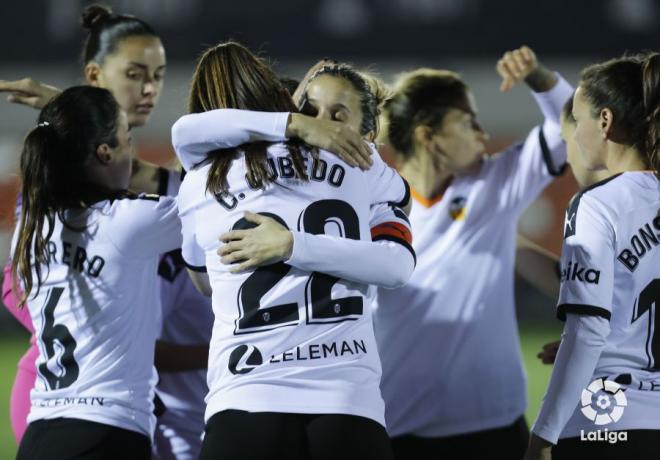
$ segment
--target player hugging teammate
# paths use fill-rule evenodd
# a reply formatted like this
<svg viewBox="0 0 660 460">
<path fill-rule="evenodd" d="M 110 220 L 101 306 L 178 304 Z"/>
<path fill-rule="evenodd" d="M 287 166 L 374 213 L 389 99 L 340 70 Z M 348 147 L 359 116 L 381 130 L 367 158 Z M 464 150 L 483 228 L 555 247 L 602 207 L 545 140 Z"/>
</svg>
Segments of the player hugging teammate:
<svg viewBox="0 0 660 460">
<path fill-rule="evenodd" d="M 21 153 L 22 190 L 17 205 L 18 220 L 3 289 L 5 302 L 35 336 L 14 387 L 12 409 L 20 459 L 366 459 L 485 458 L 496 454 L 510 459 L 660 458 L 657 436 L 660 429 L 660 339 L 655 328 L 660 281 L 660 159 L 660 58 L 657 52 L 614 59 L 585 69 L 576 92 L 559 74 L 544 67 L 528 46 L 507 52 L 497 63 L 503 92 L 524 81 L 544 118 L 522 141 L 486 157 L 487 131 L 477 122 L 477 109 L 469 85 L 454 71 L 423 68 L 403 74 L 392 88 L 348 65 L 325 59 L 313 66 L 292 94 L 264 61 L 235 41 L 209 47 L 196 63 L 187 111 L 172 127 L 172 143 L 186 174 L 134 161 L 130 130 L 144 125 L 157 102 L 165 69 L 164 51 L 154 30 L 141 20 L 92 5 L 85 12 L 85 85 L 61 90 L 30 80 L 0 83 L 14 101 L 42 109 Z M 546 397 L 530 435 L 524 415 L 527 399 L 513 299 L 517 223 L 523 211 L 568 163 L 588 185 L 569 203 L 558 279 L 546 254 L 518 260 L 533 265 L 547 291 L 559 287 L 557 312 L 565 327 Z M 389 151 L 390 167 L 378 151 Z"/>
</svg>

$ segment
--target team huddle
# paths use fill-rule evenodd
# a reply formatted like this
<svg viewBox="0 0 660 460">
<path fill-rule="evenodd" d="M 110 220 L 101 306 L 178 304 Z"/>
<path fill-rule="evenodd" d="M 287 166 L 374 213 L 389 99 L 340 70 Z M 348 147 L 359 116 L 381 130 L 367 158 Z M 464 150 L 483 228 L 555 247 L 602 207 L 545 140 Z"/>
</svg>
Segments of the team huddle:
<svg viewBox="0 0 660 460">
<path fill-rule="evenodd" d="M 86 84 L 62 90 L 29 79 L 0 83 L 11 101 L 40 109 L 38 120 L 24 140 L 20 165 L 22 188 L 16 203 L 16 226 L 3 283 L 3 302 L 34 337 L 20 362 L 11 397 L 12 428 L 20 444 L 17 459 L 420 459 L 500 457 L 509 459 L 660 458 L 660 324 L 656 332 L 660 286 L 660 54 L 652 52 L 613 59 L 584 69 L 576 90 L 561 75 L 544 67 L 528 46 L 506 52 L 496 65 L 504 90 L 526 83 L 544 119 L 521 141 L 493 155 L 485 155 L 486 131 L 480 126 L 470 87 L 453 71 L 422 68 L 402 74 L 393 88 L 345 63 L 322 59 L 299 82 L 277 76 L 264 60 L 234 41 L 208 48 L 198 60 L 189 89 L 188 110 L 172 127 L 171 141 L 181 166 L 170 170 L 135 159 L 130 132 L 147 124 L 165 79 L 165 52 L 156 32 L 143 20 L 94 5 L 83 10 L 82 25 L 89 32 L 82 51 Z M 541 409 L 530 431 L 524 416 L 528 398 L 514 305 L 514 274 L 516 269 L 541 290 L 558 299 L 557 317 L 565 323 L 561 341 L 547 346 L 541 355 L 555 366 Z M 519 216 L 569 164 L 582 190 L 568 204 L 560 260 L 517 236 Z M 604 433 L 607 442 L 590 442 Z"/>
</svg>

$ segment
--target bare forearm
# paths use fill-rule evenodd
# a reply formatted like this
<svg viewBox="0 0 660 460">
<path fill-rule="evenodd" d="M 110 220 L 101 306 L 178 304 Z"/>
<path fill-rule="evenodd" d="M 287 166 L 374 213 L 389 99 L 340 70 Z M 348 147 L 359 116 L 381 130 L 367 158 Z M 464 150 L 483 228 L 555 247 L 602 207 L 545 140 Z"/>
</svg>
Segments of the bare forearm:
<svg viewBox="0 0 660 460">
<path fill-rule="evenodd" d="M 543 65 L 539 64 L 537 68 L 526 77 L 524 81 L 534 92 L 545 92 L 551 90 L 555 86 L 558 81 L 558 79 L 555 73 Z"/>
</svg>

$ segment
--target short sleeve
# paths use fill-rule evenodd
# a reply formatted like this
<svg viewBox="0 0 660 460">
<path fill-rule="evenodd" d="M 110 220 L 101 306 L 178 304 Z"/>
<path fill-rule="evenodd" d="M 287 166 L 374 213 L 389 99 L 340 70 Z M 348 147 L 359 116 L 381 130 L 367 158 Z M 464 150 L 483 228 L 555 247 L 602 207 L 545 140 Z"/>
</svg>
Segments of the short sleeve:
<svg viewBox="0 0 660 460">
<path fill-rule="evenodd" d="M 410 199 L 410 189 L 406 181 L 400 176 L 398 172 L 389 166 L 384 162 L 375 148 L 371 146 L 373 152 L 371 157 L 373 161 L 372 167 L 365 172 L 371 194 L 371 204 L 382 203 L 391 203 L 399 207 L 405 207 L 408 203 Z"/>
<path fill-rule="evenodd" d="M 181 224 L 178 216 L 175 198 L 155 195 L 141 194 L 135 198 L 118 200 L 113 206 L 117 206 L 109 233 L 109 236 L 120 252 L 130 257 L 139 258 L 148 258 L 181 247 Z"/>
<path fill-rule="evenodd" d="M 611 317 L 613 296 L 615 239 L 614 227 L 607 211 L 602 203 L 588 195 L 577 195 L 573 199 L 566 212 L 565 232 L 561 258 L 561 283 L 557 315 L 564 322 L 567 313 L 583 314 L 600 316 L 609 320 Z"/>
</svg>

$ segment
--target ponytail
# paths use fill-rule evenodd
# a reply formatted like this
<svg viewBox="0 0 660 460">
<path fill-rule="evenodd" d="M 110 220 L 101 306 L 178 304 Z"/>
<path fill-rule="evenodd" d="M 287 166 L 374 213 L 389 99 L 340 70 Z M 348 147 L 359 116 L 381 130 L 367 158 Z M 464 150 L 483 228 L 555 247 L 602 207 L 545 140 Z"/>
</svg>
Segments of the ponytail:
<svg viewBox="0 0 660 460">
<path fill-rule="evenodd" d="M 87 179 L 86 164 L 89 156 L 95 153 L 99 145 L 106 144 L 114 148 L 117 144 L 117 126 L 120 109 L 111 93 L 104 89 L 87 86 L 68 88 L 45 105 L 39 117 L 39 124 L 29 132 L 25 139 L 21 155 L 22 202 L 18 228 L 18 239 L 12 260 L 11 271 L 14 281 L 13 290 L 17 292 L 16 280 L 23 280 L 23 292 L 19 306 L 23 307 L 36 285 L 36 296 L 49 267 L 49 242 L 54 230 L 55 218 L 59 218 L 68 228 L 80 231 L 84 229 L 65 224 L 64 214 L 67 209 L 83 208 L 95 200 L 113 198 L 123 191 L 107 190 Z"/>
<path fill-rule="evenodd" d="M 18 292 L 16 283 L 19 278 L 23 280 L 23 293 L 20 299 L 19 308 L 24 305 L 35 284 L 32 274 L 33 258 L 36 277 L 37 295 L 42 281 L 42 266 L 48 270 L 49 264 L 48 242 L 54 227 L 54 208 L 52 187 L 60 187 L 65 175 L 57 170 L 60 163 L 56 161 L 49 161 L 48 155 L 56 154 L 60 149 L 59 140 L 53 127 L 47 122 L 42 122 L 27 135 L 21 156 L 20 167 L 22 174 L 22 207 L 18 227 L 18 239 L 15 256 L 12 261 L 12 278 L 14 282 L 13 291 Z"/>
</svg>

